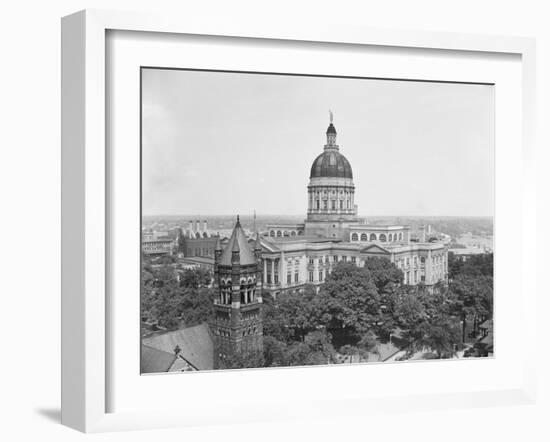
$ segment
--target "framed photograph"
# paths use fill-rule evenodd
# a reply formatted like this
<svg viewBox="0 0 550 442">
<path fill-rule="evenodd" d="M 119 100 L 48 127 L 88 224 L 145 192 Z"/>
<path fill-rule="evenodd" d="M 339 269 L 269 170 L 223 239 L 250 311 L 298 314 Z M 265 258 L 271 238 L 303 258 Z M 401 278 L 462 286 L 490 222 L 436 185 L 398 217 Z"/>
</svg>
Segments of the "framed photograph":
<svg viewBox="0 0 550 442">
<path fill-rule="evenodd" d="M 536 300 L 534 253 L 528 240 L 534 221 L 533 188 L 534 41 L 521 38 L 325 27 L 197 21 L 183 25 L 167 17 L 85 10 L 63 19 L 62 306 L 62 422 L 85 432 L 294 418 L 478 406 L 533 402 L 535 386 L 535 362 L 519 356 L 516 348 L 534 346 L 535 325 L 527 310 Z"/>
</svg>

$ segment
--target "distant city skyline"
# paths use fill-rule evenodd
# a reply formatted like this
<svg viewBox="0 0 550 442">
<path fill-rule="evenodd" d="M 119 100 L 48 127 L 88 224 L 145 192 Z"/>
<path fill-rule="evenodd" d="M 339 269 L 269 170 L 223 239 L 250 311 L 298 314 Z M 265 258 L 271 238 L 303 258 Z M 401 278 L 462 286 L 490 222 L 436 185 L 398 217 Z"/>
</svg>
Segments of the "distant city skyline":
<svg viewBox="0 0 550 442">
<path fill-rule="evenodd" d="M 494 91 L 492 86 L 482 85 L 411 82 L 388 80 L 351 79 L 145 69 L 142 76 L 142 168 L 143 215 L 148 216 L 224 216 L 240 214 L 250 217 L 255 209 L 258 216 L 305 216 L 307 209 L 307 185 L 312 162 L 323 150 L 330 108 L 333 112 L 341 153 L 352 163 L 359 217 L 493 217 L 494 121 Z"/>
</svg>

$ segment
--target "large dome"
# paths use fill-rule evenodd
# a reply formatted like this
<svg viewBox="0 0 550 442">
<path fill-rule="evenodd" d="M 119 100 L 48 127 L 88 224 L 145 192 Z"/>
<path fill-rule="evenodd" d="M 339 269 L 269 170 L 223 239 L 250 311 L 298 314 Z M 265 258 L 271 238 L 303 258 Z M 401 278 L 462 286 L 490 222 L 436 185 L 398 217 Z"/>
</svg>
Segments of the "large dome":
<svg viewBox="0 0 550 442">
<path fill-rule="evenodd" d="M 315 159 L 311 167 L 310 178 L 332 177 L 343 178 L 347 178 L 352 179 L 353 177 L 351 165 L 345 157 L 336 150 L 332 149 L 327 149 Z"/>
</svg>

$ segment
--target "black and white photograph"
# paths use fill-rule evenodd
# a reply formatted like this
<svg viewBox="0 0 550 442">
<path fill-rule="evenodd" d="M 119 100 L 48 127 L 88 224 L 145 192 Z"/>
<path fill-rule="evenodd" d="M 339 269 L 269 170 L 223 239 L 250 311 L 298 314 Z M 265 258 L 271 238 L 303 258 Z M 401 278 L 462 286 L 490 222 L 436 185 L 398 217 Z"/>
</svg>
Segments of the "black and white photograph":
<svg viewBox="0 0 550 442">
<path fill-rule="evenodd" d="M 427 361 L 435 363 L 466 358 L 494 357 L 493 287 L 494 161 L 494 84 L 304 75 L 281 73 L 194 70 L 141 67 L 141 243 L 140 341 L 142 374 L 177 372 Z"/>
</svg>

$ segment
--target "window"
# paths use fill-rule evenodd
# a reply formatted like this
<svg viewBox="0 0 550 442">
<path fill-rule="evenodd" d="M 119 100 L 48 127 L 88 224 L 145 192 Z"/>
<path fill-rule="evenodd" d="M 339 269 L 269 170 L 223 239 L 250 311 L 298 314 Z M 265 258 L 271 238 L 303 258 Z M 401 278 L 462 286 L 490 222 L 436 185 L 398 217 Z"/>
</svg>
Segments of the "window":
<svg viewBox="0 0 550 442">
<path fill-rule="evenodd" d="M 309 258 L 309 264 L 314 264 L 314 259 L 313 258 Z"/>
<path fill-rule="evenodd" d="M 336 262 L 338 262 L 338 256 L 334 255 L 333 257 L 333 261 Z"/>
<path fill-rule="evenodd" d="M 281 237 L 282 236 L 282 232 L 280 231 L 281 230 L 277 231 L 277 237 Z"/>
<path fill-rule="evenodd" d="M 271 236 L 269 237 L 274 237 L 275 235 L 275 231 L 273 230 L 271 230 L 269 235 Z"/>
<path fill-rule="evenodd" d="M 367 241 L 368 239 L 368 238 L 367 234 L 364 233 L 360 235 L 362 236 L 360 237 L 361 241 Z"/>
<path fill-rule="evenodd" d="M 240 303 L 243 304 L 245 303 L 245 287 L 243 283 L 241 281 L 240 290 Z"/>
<path fill-rule="evenodd" d="M 299 275 L 297 271 L 294 275 L 294 279 L 295 283 L 298 283 L 299 281 Z"/>
<path fill-rule="evenodd" d="M 356 262 L 356 257 L 354 256 L 351 257 L 351 262 L 355 264 Z"/>
<path fill-rule="evenodd" d="M 380 234 L 379 239 L 382 242 L 386 242 L 387 240 L 386 235 L 384 234 Z"/>
<path fill-rule="evenodd" d="M 291 275 L 289 272 L 287 275 L 287 284 L 289 284 L 290 285 L 292 281 L 291 279 Z"/>
<path fill-rule="evenodd" d="M 331 200 L 331 206 L 332 210 L 336 210 L 336 200 Z"/>
<path fill-rule="evenodd" d="M 309 274 L 309 282 L 313 282 L 314 278 L 314 276 L 312 275 L 314 275 L 313 271 L 310 271 Z"/>
<path fill-rule="evenodd" d="M 319 281 L 323 281 L 323 271 L 319 271 Z"/>
<path fill-rule="evenodd" d="M 319 210 L 320 208 L 320 201 L 318 200 L 316 200 L 316 209 Z"/>
<path fill-rule="evenodd" d="M 358 241 L 358 235 L 357 233 L 353 233 L 351 237 L 351 240 L 354 241 Z"/>
<path fill-rule="evenodd" d="M 340 200 L 340 210 L 343 210 L 344 206 L 343 208 L 343 202 L 344 204 L 343 200 Z"/>
<path fill-rule="evenodd" d="M 376 241 L 377 237 L 376 238 L 376 234 L 372 233 L 370 236 L 370 240 L 372 241 Z"/>
<path fill-rule="evenodd" d="M 347 262 L 347 256 L 342 256 L 342 260 L 343 262 Z"/>
<path fill-rule="evenodd" d="M 274 278 L 274 283 L 277 284 L 278 284 L 279 280 L 278 277 L 278 273 L 275 273 Z"/>
</svg>

